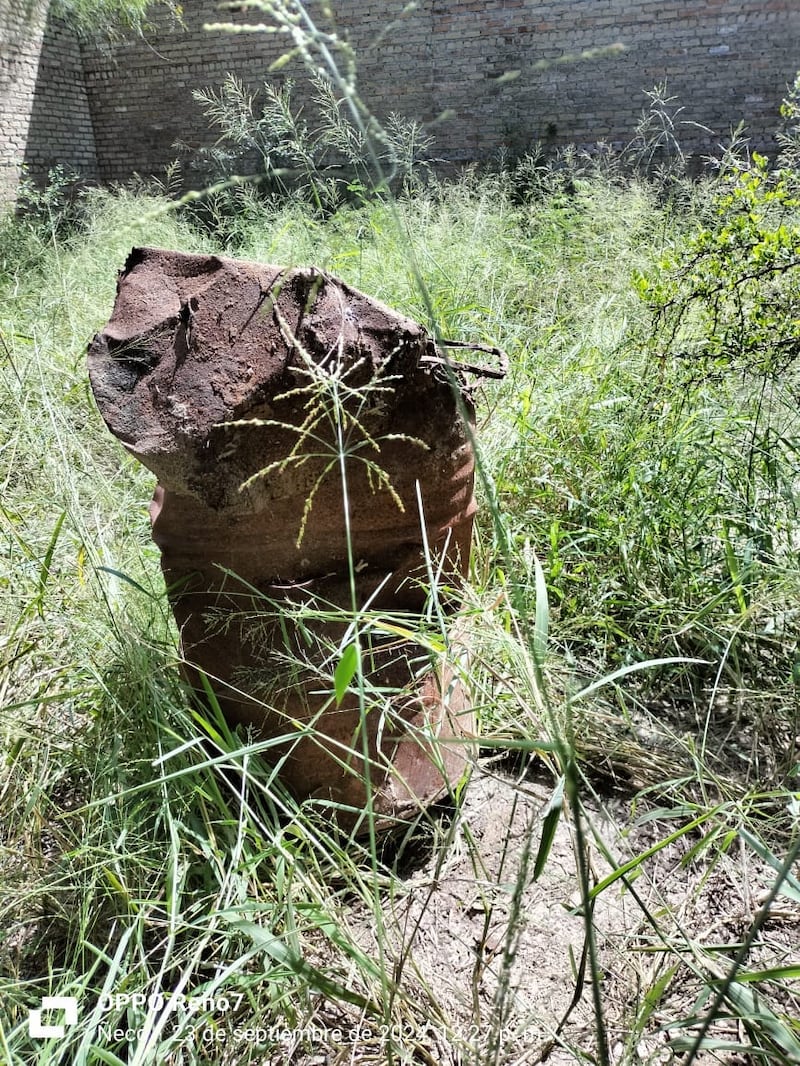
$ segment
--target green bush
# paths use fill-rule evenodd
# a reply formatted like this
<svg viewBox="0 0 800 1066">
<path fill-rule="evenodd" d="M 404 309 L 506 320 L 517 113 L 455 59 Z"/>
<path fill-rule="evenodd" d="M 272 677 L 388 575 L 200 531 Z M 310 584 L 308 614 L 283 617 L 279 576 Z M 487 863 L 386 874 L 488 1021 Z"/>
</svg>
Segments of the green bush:
<svg viewBox="0 0 800 1066">
<path fill-rule="evenodd" d="M 685 360 L 688 371 L 701 377 L 718 372 L 734 371 L 771 377 L 786 373 L 800 353 L 800 173 L 792 169 L 770 170 L 767 159 L 755 153 L 747 166 L 735 166 L 721 176 L 710 224 L 694 232 L 678 250 L 663 257 L 659 276 L 640 278 L 640 291 L 653 310 L 657 347 L 662 356 Z"/>
<path fill-rule="evenodd" d="M 312 207 L 320 216 L 328 216 L 341 207 L 408 188 L 429 171 L 428 153 L 432 142 L 422 123 L 391 113 L 384 128 L 354 121 L 349 101 L 326 75 L 317 71 L 310 79 L 310 108 L 295 102 L 295 84 L 290 78 L 279 86 L 266 82 L 254 91 L 230 72 L 218 89 L 210 87 L 194 91 L 193 96 L 200 105 L 211 128 L 219 133 L 214 146 L 192 151 L 180 143 L 176 146 L 189 154 L 188 169 L 202 176 L 202 180 L 225 181 L 243 170 L 253 182 L 245 199 L 251 199 L 254 190 L 259 198 L 279 205 L 293 198 Z M 242 201 L 241 189 L 228 189 L 215 195 L 215 206 L 204 214 L 206 221 L 216 219 L 218 231 L 225 231 L 224 218 L 236 216 Z"/>
</svg>

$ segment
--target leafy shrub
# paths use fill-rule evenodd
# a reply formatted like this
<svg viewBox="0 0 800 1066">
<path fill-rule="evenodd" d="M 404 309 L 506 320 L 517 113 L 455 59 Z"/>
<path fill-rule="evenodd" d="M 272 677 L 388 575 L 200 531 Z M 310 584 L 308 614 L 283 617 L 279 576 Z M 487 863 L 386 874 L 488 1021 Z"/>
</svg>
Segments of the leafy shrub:
<svg viewBox="0 0 800 1066">
<path fill-rule="evenodd" d="M 11 278 L 22 269 L 33 270 L 46 249 L 67 238 L 80 224 L 82 216 L 82 205 L 80 196 L 76 190 L 76 176 L 59 165 L 49 170 L 47 184 L 41 188 L 28 178 L 23 178 L 18 187 L 15 209 L 10 209 L 0 217 L 0 276 Z"/>
<path fill-rule="evenodd" d="M 731 150 L 720 163 L 718 175 L 701 185 L 695 222 L 651 270 L 635 280 L 651 314 L 648 350 L 656 360 L 649 376 L 650 389 L 667 417 L 663 430 L 672 436 L 684 419 L 694 445 L 685 449 L 678 477 L 658 511 L 667 513 L 667 501 L 681 500 L 688 516 L 702 520 L 684 523 L 682 542 L 690 551 L 682 580 L 704 591 L 710 608 L 700 607 L 695 619 L 725 637 L 726 656 L 739 657 L 743 674 L 754 680 L 768 671 L 775 677 L 789 677 L 785 655 L 792 653 L 770 590 L 794 571 L 799 510 L 796 476 L 800 437 L 797 402 L 800 391 L 800 154 L 797 150 L 798 82 L 783 107 L 782 153 L 774 170 L 762 155 Z M 719 595 L 714 597 L 715 574 Z"/>
<path fill-rule="evenodd" d="M 348 111 L 348 101 L 325 74 L 318 70 L 311 77 L 311 122 L 294 99 L 294 83 L 290 78 L 278 86 L 265 82 L 260 90 L 250 91 L 241 79 L 229 73 L 220 89 L 204 88 L 192 93 L 212 127 L 221 131 L 215 146 L 194 152 L 193 166 L 206 176 L 226 180 L 240 167 L 255 168 L 265 192 L 282 201 L 293 195 L 311 204 L 318 212 L 328 215 L 345 202 L 404 187 L 429 169 L 428 152 L 433 141 L 420 122 L 391 113 L 384 127 L 355 123 Z"/>
<path fill-rule="evenodd" d="M 772 377 L 783 374 L 800 355 L 800 317 L 797 312 L 800 286 L 800 173 L 789 168 L 771 172 L 767 160 L 754 152 L 750 165 L 736 166 L 721 176 L 722 188 L 716 200 L 710 224 L 692 233 L 683 246 L 663 258 L 659 276 L 639 279 L 640 291 L 653 309 L 657 344 L 661 354 L 685 359 L 700 376 L 731 370 Z"/>
<path fill-rule="evenodd" d="M 622 147 L 601 139 L 590 149 L 567 145 L 551 152 L 538 141 L 518 159 L 501 158 L 501 169 L 506 173 L 511 201 L 520 204 L 560 194 L 574 195 L 578 181 L 596 179 L 627 185 L 632 181 L 644 182 L 657 191 L 660 201 L 689 206 L 692 202 L 694 190 L 687 177 L 692 168 L 691 157 L 682 145 L 682 133 L 689 127 L 709 132 L 708 128 L 681 116 L 685 109 L 674 95 L 668 95 L 667 83 L 663 82 L 644 92 L 648 102 L 642 111 L 630 141 Z"/>
</svg>

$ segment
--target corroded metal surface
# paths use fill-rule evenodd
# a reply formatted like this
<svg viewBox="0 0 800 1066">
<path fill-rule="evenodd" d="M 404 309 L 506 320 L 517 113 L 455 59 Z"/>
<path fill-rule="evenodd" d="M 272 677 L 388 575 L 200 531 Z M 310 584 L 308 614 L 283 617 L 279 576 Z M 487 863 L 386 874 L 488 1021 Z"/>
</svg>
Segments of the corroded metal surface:
<svg viewBox="0 0 800 1066">
<path fill-rule="evenodd" d="M 425 328 L 319 270 L 278 267 L 150 249 L 134 249 L 121 276 L 113 316 L 89 349 L 89 372 L 98 407 L 114 435 L 159 477 L 150 513 L 191 682 L 199 688 L 198 667 L 208 675 L 227 717 L 275 740 L 271 755 L 294 794 L 361 808 L 365 801 L 364 753 L 370 751 L 369 777 L 379 812 L 401 816 L 435 799 L 462 776 L 472 720 L 463 686 L 453 674 L 452 657 L 426 655 L 418 643 L 380 622 L 362 626 L 365 686 L 335 701 L 332 671 L 347 640 L 348 612 L 367 608 L 376 616 L 412 614 L 412 630 L 425 606 L 431 565 L 442 588 L 454 588 L 467 569 L 474 510 L 472 449 L 462 413 L 472 420 L 470 396 L 462 388 L 460 401 Z"/>
</svg>

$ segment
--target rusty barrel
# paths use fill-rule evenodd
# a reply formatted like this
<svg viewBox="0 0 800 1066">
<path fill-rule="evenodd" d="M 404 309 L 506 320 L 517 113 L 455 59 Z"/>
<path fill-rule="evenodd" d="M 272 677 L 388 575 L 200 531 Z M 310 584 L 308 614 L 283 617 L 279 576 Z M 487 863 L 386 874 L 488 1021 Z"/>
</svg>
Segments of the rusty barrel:
<svg viewBox="0 0 800 1066">
<path fill-rule="evenodd" d="M 279 268 L 220 257 L 137 247 L 120 275 L 112 317 L 89 349 L 89 375 L 98 407 L 110 430 L 159 480 L 151 506 L 152 535 L 160 550 L 169 599 L 179 629 L 185 674 L 198 691 L 205 673 L 227 719 L 270 741 L 269 757 L 296 798 L 324 800 L 342 825 L 355 825 L 370 788 L 376 813 L 387 819 L 407 817 L 451 789 L 464 774 L 474 729 L 471 709 L 451 651 L 437 654 L 414 637 L 430 596 L 431 573 L 445 612 L 457 609 L 457 584 L 467 572 L 474 511 L 471 399 L 462 382 L 459 392 L 425 328 L 317 268 Z M 343 655 L 354 656 L 357 628 L 362 667 L 343 692 L 337 668 Z"/>
</svg>

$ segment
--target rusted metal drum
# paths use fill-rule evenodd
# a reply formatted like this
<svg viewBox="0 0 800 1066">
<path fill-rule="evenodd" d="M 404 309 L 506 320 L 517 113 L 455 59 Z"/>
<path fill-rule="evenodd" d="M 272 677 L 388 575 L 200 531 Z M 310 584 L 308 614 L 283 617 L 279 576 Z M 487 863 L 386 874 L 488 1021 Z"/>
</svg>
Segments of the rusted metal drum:
<svg viewBox="0 0 800 1066">
<path fill-rule="evenodd" d="M 457 608 L 457 583 L 467 573 L 474 511 L 471 401 L 467 389 L 457 392 L 426 329 L 318 269 L 285 269 L 224 258 L 134 248 L 120 277 L 113 315 L 88 352 L 90 380 L 99 408 L 111 431 L 159 478 L 150 512 L 190 683 L 201 691 L 200 671 L 205 672 L 227 718 L 275 742 L 268 752 L 286 785 L 298 798 L 325 801 L 343 826 L 355 825 L 370 788 L 375 812 L 387 819 L 407 817 L 454 786 L 464 774 L 475 726 L 466 692 L 456 669 L 454 649 L 434 655 L 416 639 L 433 572 L 445 612 Z M 363 669 L 342 693 L 336 668 L 357 633 Z"/>
</svg>

